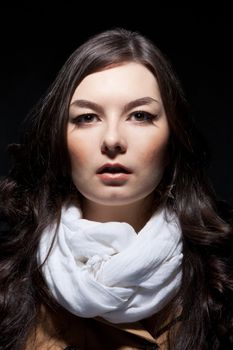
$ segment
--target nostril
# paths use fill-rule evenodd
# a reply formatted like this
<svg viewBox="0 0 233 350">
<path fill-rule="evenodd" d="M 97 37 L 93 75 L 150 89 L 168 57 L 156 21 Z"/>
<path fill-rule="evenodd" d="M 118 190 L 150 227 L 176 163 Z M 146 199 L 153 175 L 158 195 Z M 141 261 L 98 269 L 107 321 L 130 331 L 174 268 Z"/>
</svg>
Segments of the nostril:
<svg viewBox="0 0 233 350">
<path fill-rule="evenodd" d="M 106 146 L 103 146 L 101 150 L 103 152 L 101 153 L 107 154 L 111 156 L 114 156 L 118 154 L 122 154 L 126 152 L 126 148 L 122 146 L 119 145 L 115 146 L 110 146 L 104 145 Z"/>
</svg>

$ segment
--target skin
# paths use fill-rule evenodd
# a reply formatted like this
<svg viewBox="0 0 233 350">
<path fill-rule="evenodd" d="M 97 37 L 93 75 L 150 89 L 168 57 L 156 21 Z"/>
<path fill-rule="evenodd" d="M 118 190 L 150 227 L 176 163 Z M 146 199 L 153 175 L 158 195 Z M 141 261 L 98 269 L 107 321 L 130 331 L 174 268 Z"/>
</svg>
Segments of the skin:
<svg viewBox="0 0 233 350">
<path fill-rule="evenodd" d="M 169 136 L 169 128 L 156 78 L 148 69 L 139 63 L 129 62 L 123 64 L 109 67 L 101 71 L 86 76 L 77 87 L 71 100 L 70 109 L 70 116 L 67 131 L 68 149 L 71 161 L 73 182 L 83 197 L 82 205 L 83 217 L 87 219 L 101 222 L 112 221 L 121 221 L 128 222 L 137 230 L 141 229 L 148 219 L 149 209 L 153 201 L 154 191 L 161 179 L 167 162 L 167 147 Z M 111 178 L 104 179 L 97 175 L 97 170 L 106 163 L 119 163 L 130 169 L 131 173 L 123 178 Z M 137 100 L 133 105 L 128 103 Z"/>
</svg>

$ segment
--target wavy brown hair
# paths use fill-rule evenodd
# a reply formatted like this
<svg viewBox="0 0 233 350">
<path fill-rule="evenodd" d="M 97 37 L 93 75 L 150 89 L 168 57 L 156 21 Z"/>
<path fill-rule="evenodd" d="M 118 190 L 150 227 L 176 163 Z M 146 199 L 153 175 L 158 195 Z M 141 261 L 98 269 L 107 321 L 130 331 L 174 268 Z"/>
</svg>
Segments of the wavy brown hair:
<svg viewBox="0 0 233 350">
<path fill-rule="evenodd" d="M 22 349 L 30 331 L 36 324 L 39 305 L 44 303 L 56 308 L 56 303 L 50 296 L 37 263 L 36 255 L 41 234 L 45 227 L 52 222 L 59 222 L 61 207 L 66 202 L 80 196 L 73 184 L 71 177 L 71 167 L 67 147 L 66 133 L 70 101 L 75 89 L 85 76 L 114 64 L 134 61 L 142 64 L 150 70 L 157 79 L 170 128 L 169 154 L 170 160 L 163 177 L 155 193 L 155 203 L 175 212 L 179 218 L 183 236 L 183 248 L 184 252 L 182 285 L 178 294 L 169 306 L 169 314 L 175 317 L 179 306 L 182 310 L 180 326 L 170 336 L 170 349 L 179 350 L 233 349 L 233 274 L 232 270 L 233 252 L 233 240 L 231 212 L 218 202 L 206 176 L 207 155 L 202 139 L 196 130 L 181 86 L 168 60 L 152 42 L 139 33 L 117 28 L 97 34 L 90 38 L 73 53 L 61 69 L 51 87 L 28 116 L 20 145 L 10 145 L 9 151 L 12 157 L 12 166 L 8 176 L 1 181 L 0 194 L 1 198 L 0 209 L 1 226 L 0 263 L 0 349 L 9 350 Z"/>
</svg>

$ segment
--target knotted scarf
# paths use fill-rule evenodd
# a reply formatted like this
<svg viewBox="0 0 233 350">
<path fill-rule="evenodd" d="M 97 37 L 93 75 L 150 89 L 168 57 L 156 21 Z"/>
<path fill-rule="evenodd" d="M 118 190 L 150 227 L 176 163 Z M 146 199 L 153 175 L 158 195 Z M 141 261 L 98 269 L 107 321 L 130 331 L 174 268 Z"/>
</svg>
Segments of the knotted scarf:
<svg viewBox="0 0 233 350">
<path fill-rule="evenodd" d="M 44 230 L 39 246 L 38 255 L 38 262 L 42 267 L 42 272 L 47 284 L 56 300 L 65 308 L 74 314 L 83 317 L 90 318 L 99 316 L 113 323 L 133 322 L 146 318 L 159 311 L 174 297 L 179 288 L 181 280 L 182 247 L 181 232 L 178 221 L 174 214 L 165 214 L 165 210 L 161 210 L 153 215 L 141 230 L 137 233 L 132 226 L 124 222 L 110 222 L 102 223 L 83 219 L 80 209 L 74 206 L 62 209 L 61 220 L 59 226 L 53 225 Z"/>
</svg>

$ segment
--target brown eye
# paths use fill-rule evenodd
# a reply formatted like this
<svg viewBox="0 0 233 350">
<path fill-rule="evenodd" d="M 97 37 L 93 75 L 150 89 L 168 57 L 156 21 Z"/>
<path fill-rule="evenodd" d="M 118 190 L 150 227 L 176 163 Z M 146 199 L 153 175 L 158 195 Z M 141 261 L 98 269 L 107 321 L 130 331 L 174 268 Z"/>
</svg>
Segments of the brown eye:
<svg viewBox="0 0 233 350">
<path fill-rule="evenodd" d="M 84 115 L 80 115 L 72 119 L 72 123 L 76 124 L 78 125 L 91 123 L 97 120 L 97 116 L 94 114 L 82 114 Z"/>
<path fill-rule="evenodd" d="M 154 115 L 153 115 L 147 112 L 141 111 L 136 111 L 138 112 L 134 112 L 131 114 L 131 118 L 136 121 L 143 122 L 149 122 L 154 120 L 158 116 Z"/>
</svg>

